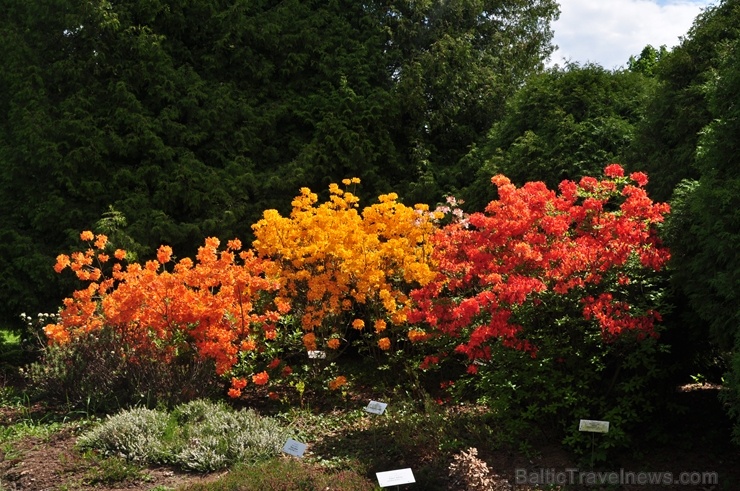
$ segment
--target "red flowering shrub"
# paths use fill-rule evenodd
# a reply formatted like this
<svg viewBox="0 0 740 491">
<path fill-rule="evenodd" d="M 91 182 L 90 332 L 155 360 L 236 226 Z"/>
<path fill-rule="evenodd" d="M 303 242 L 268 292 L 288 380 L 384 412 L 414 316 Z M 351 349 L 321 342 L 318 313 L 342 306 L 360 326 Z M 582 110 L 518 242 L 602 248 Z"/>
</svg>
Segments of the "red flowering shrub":
<svg viewBox="0 0 740 491">
<path fill-rule="evenodd" d="M 606 166 L 604 179 L 585 177 L 578 182 L 563 181 L 559 194 L 534 181 L 516 189 L 504 175 L 492 177 L 500 198 L 488 204 L 484 212 L 472 214 L 464 221 L 449 224 L 435 234 L 433 259 L 439 266 L 436 279 L 410 294 L 416 305 L 408 320 L 415 324 L 408 339 L 446 348 L 426 358 L 421 366 L 424 370 L 462 355 L 472 381 L 455 385 L 459 388 L 473 386 L 479 395 L 503 414 L 516 411 L 518 421 L 528 421 L 569 433 L 578 417 L 598 419 L 610 417 L 615 426 L 606 445 L 625 444 L 629 425 L 639 420 L 652 406 L 646 386 L 661 377 L 659 358 L 662 347 L 657 340 L 661 289 L 658 273 L 670 256 L 656 235 L 656 227 L 668 211 L 668 205 L 652 203 L 643 189 L 648 177 L 638 172 L 626 177 L 620 165 Z M 581 444 L 571 436 L 574 447 Z"/>
<path fill-rule="evenodd" d="M 606 178 L 600 181 L 586 176 L 578 183 L 563 181 L 559 195 L 537 182 L 528 183 L 518 189 L 504 176 L 494 176 L 491 181 L 498 187 L 499 199 L 490 203 L 484 213 L 470 214 L 467 223 L 452 223 L 435 233 L 433 258 L 440 267 L 435 280 L 411 293 L 416 306 L 409 316 L 410 323 L 426 323 L 430 332 L 461 340 L 455 349 L 473 361 L 490 359 L 490 342 L 499 341 L 507 346 L 536 354 L 537 346 L 521 335 L 522 327 L 517 315 L 523 305 L 540 305 L 543 296 L 553 293 L 581 301 L 584 318 L 597 322 L 607 342 L 624 331 L 638 331 L 642 337 L 654 335 L 653 325 L 660 317 L 656 311 L 632 308 L 627 298 L 621 299 L 608 291 L 611 285 L 605 279 L 616 276 L 620 284 L 629 285 L 633 271 L 639 275 L 645 270 L 659 270 L 669 258 L 668 250 L 660 246 L 654 229 L 668 211 L 667 204 L 654 204 L 641 187 L 648 181 L 643 173 L 635 173 L 626 179 L 620 166 L 613 164 L 605 169 Z M 633 270 L 627 266 L 636 261 L 642 266 Z"/>
</svg>

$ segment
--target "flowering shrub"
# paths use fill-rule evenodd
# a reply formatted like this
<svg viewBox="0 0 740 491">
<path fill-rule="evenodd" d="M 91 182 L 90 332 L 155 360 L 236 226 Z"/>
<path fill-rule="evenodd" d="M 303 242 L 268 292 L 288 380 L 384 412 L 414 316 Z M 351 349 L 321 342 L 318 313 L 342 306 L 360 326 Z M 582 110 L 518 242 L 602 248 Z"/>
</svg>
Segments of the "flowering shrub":
<svg viewBox="0 0 740 491">
<path fill-rule="evenodd" d="M 465 214 L 454 197 L 433 213 L 423 204 L 411 208 L 397 202 L 396 194 L 380 195 L 379 202 L 360 210 L 356 195 L 332 183 L 327 203 L 317 204 L 319 198 L 305 187 L 295 199 L 289 218 L 269 209 L 255 226 L 254 251 L 243 251 L 239 240 L 230 240 L 222 251 L 218 239 L 208 238 L 194 259 L 173 260 L 170 247 L 161 246 L 154 261 L 126 264 L 126 251 L 112 249 L 105 236 L 83 231 L 81 238 L 90 244 L 86 250 L 57 257 L 56 271 L 71 269 L 86 285 L 64 301 L 59 321 L 44 328 L 50 340 L 58 345 L 109 328 L 122 343 L 120 357 L 133 365 L 149 358 L 168 363 L 187 354 L 213 362 L 216 374 L 231 382 L 227 395 L 238 399 L 248 387 L 262 388 L 275 378 L 310 373 L 323 378 L 325 390 L 336 391 L 349 383 L 334 362 L 339 352 L 353 343 L 377 356 L 396 355 L 408 359 L 409 346 L 419 346 L 427 355 L 420 368 L 427 369 L 455 354 L 464 356 L 469 374 L 485 371 L 478 388 L 496 400 L 519 405 L 531 400 L 503 397 L 498 391 L 507 387 L 532 385 L 532 391 L 518 391 L 542 399 L 529 406 L 557 413 L 579 399 L 565 394 L 564 381 L 583 375 L 581 387 L 597 387 L 609 367 L 618 366 L 608 393 L 621 393 L 617 374 L 657 373 L 654 366 L 660 293 L 655 276 L 669 257 L 654 233 L 669 207 L 651 202 L 643 188 L 648 178 L 640 172 L 626 177 L 620 165 L 609 165 L 602 180 L 584 176 L 578 183 L 563 181 L 558 194 L 535 182 L 516 189 L 503 175 L 492 178 L 500 197 L 488 205 L 484 213 Z M 304 381 L 292 384 L 303 398 Z M 625 399 L 631 407 L 640 402 L 634 397 Z M 438 224 L 445 215 L 450 219 L 444 227 Z M 343 180 L 345 188 L 360 180 Z"/>
<path fill-rule="evenodd" d="M 470 214 L 466 223 L 451 223 L 435 233 L 433 259 L 440 266 L 436 279 L 411 294 L 416 303 L 408 319 L 416 325 L 408 334 L 410 340 L 440 347 L 440 352 L 428 355 L 420 367 L 429 368 L 462 357 L 472 378 L 463 377 L 455 385 L 456 391 L 471 389 L 498 414 L 518 414 L 503 421 L 513 433 L 532 431 L 530 424 L 560 433 L 574 449 L 583 450 L 587 443 L 572 425 L 580 419 L 610 419 L 614 427 L 600 444 L 605 448 L 629 444 L 629 428 L 654 409 L 659 391 L 653 390 L 665 372 L 660 357 L 665 348 L 657 339 L 660 329 L 661 278 L 658 273 L 670 256 L 657 238 L 656 227 L 668 211 L 668 205 L 653 203 L 643 191 L 648 178 L 639 172 L 626 177 L 620 165 L 609 165 L 602 180 L 586 176 L 578 182 L 563 181 L 558 194 L 539 183 L 528 183 L 518 189 L 502 176 L 493 177 L 500 198 L 488 204 L 484 213 Z"/>
<path fill-rule="evenodd" d="M 606 168 L 603 181 L 587 176 L 578 183 L 562 181 L 559 195 L 537 182 L 528 183 L 518 190 L 504 175 L 491 178 L 498 189 L 499 199 L 489 203 L 484 213 L 471 214 L 466 223 L 453 222 L 435 233 L 433 258 L 439 265 L 439 273 L 435 279 L 412 293 L 416 305 L 408 320 L 414 323 L 424 323 L 431 333 L 461 340 L 455 349 L 472 360 L 490 358 L 490 342 L 500 341 L 507 346 L 536 354 L 537 347 L 521 335 L 522 306 L 541 304 L 544 296 L 550 293 L 576 300 L 583 306 L 583 316 L 599 325 L 606 342 L 627 331 L 638 331 L 640 336 L 654 335 L 653 325 L 661 316 L 652 309 L 634 309 L 628 299 L 611 292 L 608 279 L 616 278 L 619 285 L 626 287 L 633 281 L 632 273 L 639 275 L 644 269 L 659 270 L 669 258 L 669 252 L 660 246 L 654 227 L 668 211 L 668 205 L 652 203 L 643 188 L 648 178 L 640 172 L 625 178 L 621 166 L 613 164 Z M 636 261 L 641 265 L 633 270 L 627 266 Z M 415 330 L 410 339 L 423 337 Z M 469 371 L 476 372 L 476 364 L 470 364 Z"/>
<path fill-rule="evenodd" d="M 279 287 L 279 282 L 264 275 L 270 266 L 269 261 L 255 257 L 251 251 L 241 251 L 241 243 L 237 239 L 229 241 L 225 250 L 219 251 L 220 240 L 210 237 L 199 250 L 195 262 L 187 257 L 173 264 L 171 247 L 163 246 L 159 248 L 156 259 L 143 264 L 129 263 L 124 267 L 125 250 L 113 251 L 114 260 L 108 277 L 102 271 L 112 259 L 106 251 L 107 237 L 86 231 L 81 234 L 81 239 L 90 243 L 87 250 L 58 256 L 55 268 L 57 272 L 70 268 L 87 286 L 74 292 L 71 298 L 65 299 L 60 314 L 60 322 L 45 326 L 45 332 L 51 343 L 64 344 L 77 337 L 107 328 L 113 329 L 122 343 L 120 355 L 135 363 L 154 357 L 167 363 L 192 351 L 200 358 L 214 360 L 217 375 L 226 375 L 236 363 L 240 352 L 253 351 L 277 338 L 276 324 L 281 314 L 290 310 L 286 303 L 273 300 L 273 294 Z M 233 378 L 231 395 L 236 395 L 246 384 L 243 380 Z M 251 380 L 258 385 L 268 382 L 267 372 L 255 373 Z"/>
<path fill-rule="evenodd" d="M 265 211 L 263 219 L 253 226 L 256 239 L 252 245 L 260 256 L 274 260 L 275 274 L 281 280 L 280 299 L 291 304 L 294 312 L 299 315 L 305 349 L 311 351 L 327 349 L 333 351 L 342 349 L 353 339 L 365 339 L 370 349 L 384 351 L 392 350 L 394 340 L 402 339 L 410 307 L 409 291 L 414 287 L 427 284 L 435 275 L 430 258 L 432 252 L 429 239 L 434 230 L 435 213 L 430 213 L 424 204 L 411 208 L 399 203 L 395 194 L 380 195 L 379 202 L 359 211 L 358 197 L 333 183 L 329 188 L 329 201 L 317 205 L 318 196 L 305 187 L 292 203 L 293 209 L 289 217 L 284 217 L 274 210 Z M 358 178 L 343 180 L 345 186 L 360 183 Z"/>
</svg>

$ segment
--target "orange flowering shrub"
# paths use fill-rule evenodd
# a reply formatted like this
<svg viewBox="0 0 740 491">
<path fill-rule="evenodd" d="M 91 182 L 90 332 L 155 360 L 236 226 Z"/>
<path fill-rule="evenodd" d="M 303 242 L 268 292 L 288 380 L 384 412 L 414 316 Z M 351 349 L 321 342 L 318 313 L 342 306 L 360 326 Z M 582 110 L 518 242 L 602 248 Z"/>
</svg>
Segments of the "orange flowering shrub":
<svg viewBox="0 0 740 491">
<path fill-rule="evenodd" d="M 82 333 L 89 333 L 108 327 L 115 330 L 136 357 L 156 357 L 167 362 L 187 352 L 194 352 L 198 357 L 214 360 L 217 375 L 227 375 L 245 352 L 253 352 L 276 338 L 276 325 L 281 315 L 289 311 L 287 303 L 272 299 L 280 284 L 265 274 L 270 267 L 270 261 L 256 257 L 252 251 L 242 251 L 240 240 L 229 241 L 225 250 L 219 250 L 220 242 L 215 238 L 208 238 L 198 252 L 195 262 L 187 257 L 172 265 L 172 248 L 160 246 L 155 259 L 142 264 L 130 263 L 125 266 L 119 261 L 126 256 L 124 251 L 118 250 L 113 254 L 116 260 L 110 267 L 110 277 L 104 276 L 102 270 L 111 259 L 105 252 L 107 237 L 86 231 L 81 234 L 81 239 L 92 243 L 86 251 L 58 256 L 55 269 L 58 273 L 69 268 L 88 285 L 73 293 L 72 297 L 64 300 L 59 323 L 47 325 L 44 330 L 51 343 L 66 343 Z M 238 397 L 248 382 L 243 378 L 232 378 L 230 396 Z M 252 379 L 255 384 L 265 384 L 269 378 L 265 371 L 254 375 Z"/>
<path fill-rule="evenodd" d="M 380 195 L 379 202 L 359 211 L 358 197 L 332 183 L 329 187 L 330 198 L 326 203 L 317 204 L 318 196 L 305 187 L 292 202 L 293 209 L 289 217 L 283 217 L 275 210 L 265 210 L 263 217 L 253 228 L 256 238 L 252 246 L 261 257 L 272 259 L 281 282 L 280 298 L 291 303 L 294 312 L 300 316 L 304 345 L 308 351 L 325 345 L 334 350 L 340 347 L 340 338 L 372 337 L 382 334 L 384 339 L 368 342 L 367 347 L 390 349 L 389 335 L 401 336 L 410 308 L 408 293 L 413 287 L 425 285 L 434 278 L 429 240 L 435 228 L 436 213 L 430 213 L 426 205 L 406 206 L 398 202 L 395 194 Z M 345 186 L 360 183 L 358 178 L 343 180 Z"/>
</svg>

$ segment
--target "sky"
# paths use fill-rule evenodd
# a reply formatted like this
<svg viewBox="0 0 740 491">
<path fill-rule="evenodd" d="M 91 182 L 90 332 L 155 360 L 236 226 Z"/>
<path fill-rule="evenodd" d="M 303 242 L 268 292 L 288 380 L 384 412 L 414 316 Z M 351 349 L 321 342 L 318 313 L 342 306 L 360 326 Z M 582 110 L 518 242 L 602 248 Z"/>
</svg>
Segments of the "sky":
<svg viewBox="0 0 740 491">
<path fill-rule="evenodd" d="M 717 4 L 720 0 L 559 0 L 561 13 L 559 20 L 553 23 L 554 36 L 553 43 L 560 47 L 551 56 L 549 66 L 556 64 L 563 65 L 565 60 L 584 64 L 588 62 L 596 63 L 608 69 L 614 69 L 626 66 L 630 56 L 637 56 L 648 43 L 657 48 L 665 44 L 669 49 L 681 43 L 679 37 L 686 35 L 697 15 L 707 6 Z"/>
</svg>

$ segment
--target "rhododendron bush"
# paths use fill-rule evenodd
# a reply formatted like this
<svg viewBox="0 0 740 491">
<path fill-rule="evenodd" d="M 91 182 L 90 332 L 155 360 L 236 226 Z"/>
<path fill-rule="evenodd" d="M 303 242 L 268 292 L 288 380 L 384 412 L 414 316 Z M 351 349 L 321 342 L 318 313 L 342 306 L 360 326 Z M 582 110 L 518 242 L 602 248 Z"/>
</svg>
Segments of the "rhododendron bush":
<svg viewBox="0 0 740 491">
<path fill-rule="evenodd" d="M 368 341 L 369 348 L 382 351 L 392 350 L 399 340 L 404 340 L 407 317 L 410 307 L 409 291 L 414 287 L 428 283 L 436 275 L 431 261 L 432 247 L 429 240 L 435 228 L 434 219 L 439 216 L 423 205 L 408 207 L 398 202 L 395 194 L 380 195 L 379 202 L 359 210 L 358 197 L 333 183 L 329 188 L 330 198 L 326 203 L 317 204 L 318 196 L 305 187 L 293 202 L 293 209 L 289 217 L 283 217 L 274 210 L 265 211 L 263 219 L 253 226 L 256 239 L 252 245 L 261 256 L 272 259 L 281 282 L 280 297 L 291 304 L 294 312 L 299 315 L 305 348 L 309 351 L 326 350 L 332 353 L 346 346 L 351 339 Z M 343 180 L 345 186 L 360 183 L 358 178 Z"/>
<path fill-rule="evenodd" d="M 378 202 L 362 209 L 349 187 L 360 182 L 357 178 L 330 185 L 328 201 L 318 204 L 318 196 L 305 187 L 295 199 L 289 217 L 269 209 L 253 228 L 256 239 L 248 251 L 235 238 L 221 251 L 218 239 L 208 238 L 195 259 L 173 260 L 171 248 L 162 245 L 154 259 L 142 264 L 125 262 L 125 252 L 113 249 L 102 234 L 82 233 L 90 248 L 57 258 L 57 272 L 70 268 L 86 285 L 64 301 L 60 322 L 45 327 L 49 340 L 59 344 L 103 328 L 113 329 L 132 350 L 125 353 L 132 363 L 145 356 L 172 361 L 185 352 L 213 361 L 216 374 L 229 385 L 228 395 L 235 398 L 251 388 L 266 385 L 280 377 L 301 375 L 293 370 L 315 362 L 326 390 L 338 390 L 352 381 L 340 373 L 343 352 L 350 344 L 379 358 L 393 353 L 400 361 L 427 369 L 445 362 L 463 360 L 468 373 L 479 375 L 472 385 L 492 404 L 526 409 L 521 414 L 535 418 L 546 413 L 571 422 L 577 411 L 594 411 L 582 417 L 599 417 L 612 409 L 614 420 L 651 403 L 640 395 L 659 374 L 660 273 L 669 256 L 655 232 L 669 207 L 651 202 L 644 189 L 648 177 L 639 172 L 628 175 L 614 163 L 601 179 L 586 176 L 578 182 L 563 181 L 558 193 L 535 181 L 518 188 L 500 174 L 492 179 L 499 195 L 482 213 L 464 214 L 455 200 L 431 213 L 426 205 L 404 206 L 393 193 L 380 196 Z M 621 398 L 618 405 L 609 406 L 616 395 Z M 458 387 L 471 383 L 461 376 Z"/>
<path fill-rule="evenodd" d="M 276 323 L 289 309 L 288 305 L 272 298 L 279 287 L 278 281 L 265 275 L 270 262 L 256 257 L 252 251 L 242 251 L 241 242 L 237 239 L 229 241 L 225 250 L 219 250 L 220 240 L 209 237 L 199 249 L 195 262 L 188 257 L 173 263 L 171 247 L 160 246 L 156 259 L 143 264 L 131 263 L 124 266 L 126 251 L 115 250 L 112 257 L 108 252 L 106 236 L 84 231 L 80 238 L 90 244 L 86 250 L 58 256 L 55 269 L 58 273 L 69 267 L 87 286 L 74 292 L 72 297 L 65 299 L 60 314 L 60 322 L 46 326 L 45 331 L 51 343 L 65 343 L 77 337 L 107 328 L 113 330 L 122 342 L 121 355 L 132 357 L 132 363 L 148 357 L 171 361 L 187 352 L 193 352 L 202 358 L 214 360 L 216 374 L 226 375 L 238 361 L 240 353 L 253 351 L 276 338 Z M 267 373 L 254 375 L 255 383 L 266 383 Z M 242 379 L 234 379 L 235 391 L 244 387 Z M 104 268 L 109 268 L 110 276 L 104 275 Z"/>
<path fill-rule="evenodd" d="M 654 336 L 653 325 L 661 317 L 655 310 L 634 308 L 627 297 L 610 290 L 612 277 L 626 290 L 633 279 L 629 265 L 640 263 L 635 273 L 641 276 L 643 270 L 660 270 L 669 257 L 668 250 L 660 246 L 655 229 L 668 211 L 668 205 L 652 203 L 643 188 L 648 179 L 643 173 L 634 173 L 626 178 L 620 165 L 612 164 L 605 169 L 606 178 L 601 180 L 586 176 L 578 183 L 563 181 L 559 195 L 539 182 L 531 182 L 518 189 L 504 176 L 498 175 L 491 179 L 498 189 L 499 199 L 489 203 L 484 212 L 471 214 L 465 222 L 452 223 L 435 233 L 433 258 L 439 265 L 437 278 L 411 294 L 417 305 L 408 320 L 428 326 L 429 333 L 460 339 L 455 351 L 465 354 L 471 361 L 490 359 L 490 343 L 494 341 L 536 355 L 537 347 L 522 335 L 522 326 L 517 315 L 526 304 L 541 305 L 543 297 L 552 293 L 581 302 L 584 317 L 598 323 L 606 343 L 625 331 L 638 332 L 640 336 Z M 477 365 L 471 364 L 469 370 L 474 373 Z"/>
<path fill-rule="evenodd" d="M 602 180 L 586 176 L 578 182 L 564 181 L 557 193 L 534 181 L 518 188 L 502 175 L 491 178 L 498 191 L 498 199 L 490 202 L 483 213 L 474 213 L 435 232 L 433 260 L 439 265 L 436 279 L 411 294 L 416 304 L 408 319 L 415 325 L 414 337 L 448 348 L 425 358 L 422 369 L 462 357 L 470 374 L 477 374 L 465 386 L 473 386 L 484 400 L 505 414 L 517 413 L 517 419 L 569 433 L 572 445 L 581 444 L 575 423 L 580 418 L 609 419 L 616 425 L 604 445 L 626 444 L 626 428 L 654 407 L 650 386 L 664 376 L 659 361 L 664 346 L 659 343 L 660 272 L 670 255 L 657 238 L 657 228 L 668 211 L 668 205 L 652 203 L 643 188 L 648 178 L 640 172 L 625 176 L 621 166 L 609 165 Z"/>
</svg>

